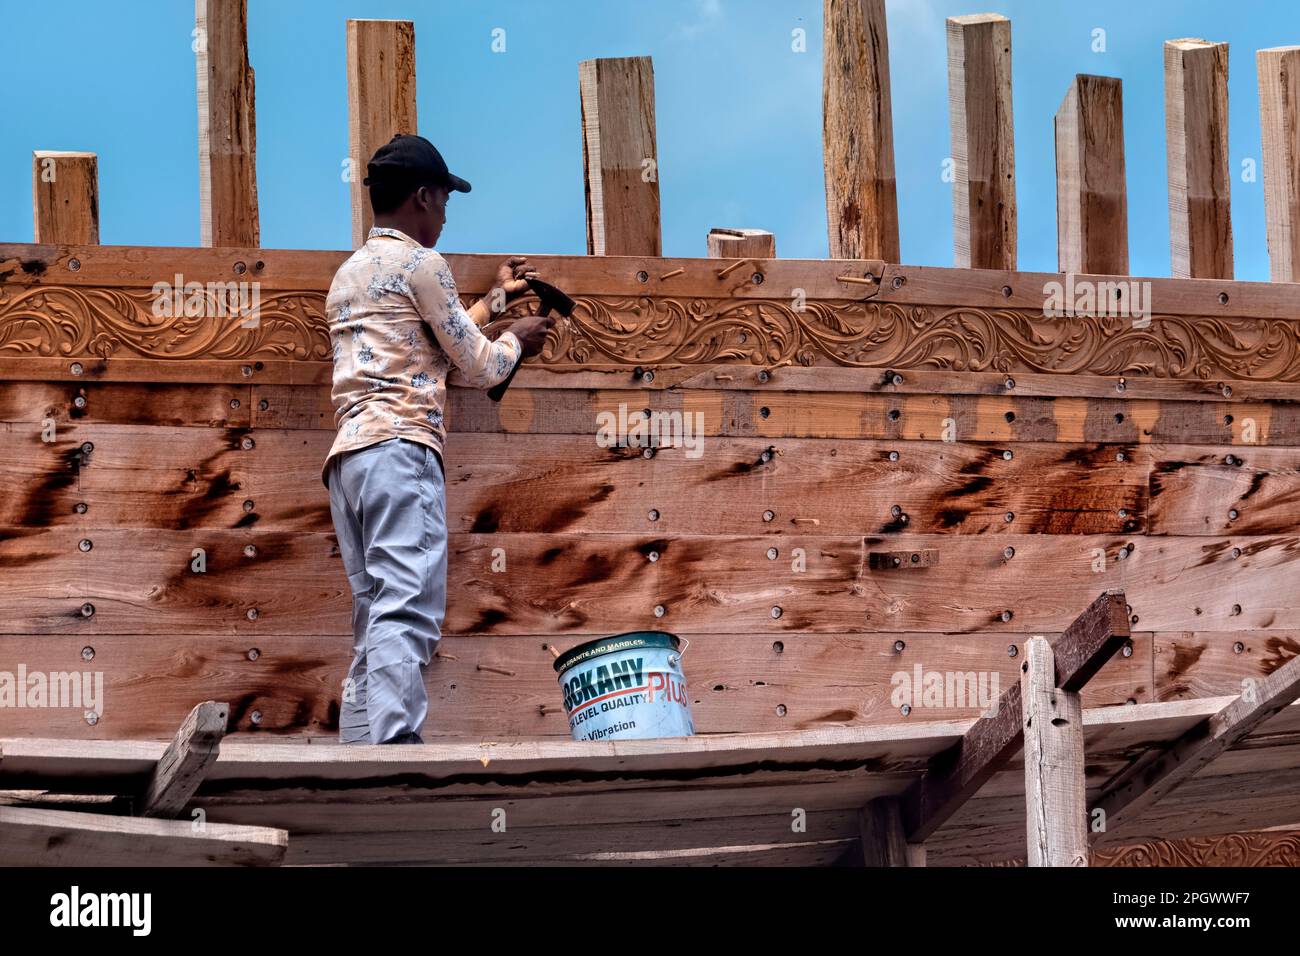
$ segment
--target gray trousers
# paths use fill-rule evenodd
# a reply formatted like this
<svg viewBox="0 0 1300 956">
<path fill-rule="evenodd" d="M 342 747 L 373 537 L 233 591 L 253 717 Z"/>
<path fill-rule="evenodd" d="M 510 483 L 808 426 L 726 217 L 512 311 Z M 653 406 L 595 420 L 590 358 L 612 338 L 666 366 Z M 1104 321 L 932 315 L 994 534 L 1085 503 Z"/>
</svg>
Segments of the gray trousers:
<svg viewBox="0 0 1300 956">
<path fill-rule="evenodd" d="M 446 600 L 447 536 L 444 475 L 436 452 L 426 446 L 396 438 L 332 458 L 327 473 L 332 519 L 353 598 L 353 659 L 344 686 L 339 722 L 341 743 L 383 743 L 420 732 L 429 704 L 421 670 L 428 664 L 439 640 Z"/>
</svg>

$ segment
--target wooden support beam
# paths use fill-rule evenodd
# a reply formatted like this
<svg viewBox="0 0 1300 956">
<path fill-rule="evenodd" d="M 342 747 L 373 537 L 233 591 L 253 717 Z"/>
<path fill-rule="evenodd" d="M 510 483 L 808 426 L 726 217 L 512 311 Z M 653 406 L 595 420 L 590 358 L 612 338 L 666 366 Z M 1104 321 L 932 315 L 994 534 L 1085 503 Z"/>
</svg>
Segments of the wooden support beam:
<svg viewBox="0 0 1300 956">
<path fill-rule="evenodd" d="M 979 719 L 956 745 L 931 759 L 929 770 L 910 787 L 902 800 L 907 840 L 920 844 L 941 826 L 1022 746 L 1022 687 L 1015 683 L 1000 696 L 993 714 Z M 1099 596 L 1053 643 L 1055 687 L 1076 693 L 1130 638 L 1124 591 L 1110 590 Z"/>
<path fill-rule="evenodd" d="M 657 148 L 653 65 L 650 57 L 598 58 L 580 62 L 579 72 L 588 255 L 661 256 L 660 192 Z"/>
<path fill-rule="evenodd" d="M 1300 75 L 1300 45 L 1257 50 L 1257 61 L 1261 122 L 1263 171 L 1267 238 L 1270 261 L 1270 279 L 1275 282 L 1300 282 L 1300 176 L 1296 173 L 1300 158 Z"/>
<path fill-rule="evenodd" d="M 0 806 L 0 866 L 152 866 L 279 865 L 283 860 L 288 842 L 287 830 L 268 827 L 207 823 L 196 829 L 190 821 L 159 820 L 81 812 Z"/>
<path fill-rule="evenodd" d="M 1178 38 L 1164 43 L 1166 136 L 1172 266 L 1173 278 L 1233 278 L 1233 247 L 1230 214 L 1230 178 L 1228 150 L 1228 44 Z"/>
<path fill-rule="evenodd" d="M 953 197 L 954 225 L 954 265 L 960 268 L 1015 270 L 1017 265 L 1017 226 L 1011 72 L 1011 20 L 998 14 L 977 14 L 947 18 L 950 123 L 955 177 Z"/>
<path fill-rule="evenodd" d="M 256 176 L 256 136 L 254 74 L 249 62 L 247 32 L 247 0 L 195 0 L 199 155 L 200 222 L 201 244 L 206 247 L 233 246 L 255 248 L 261 245 Z"/>
<path fill-rule="evenodd" d="M 1071 85 L 1055 118 L 1057 190 L 1058 267 L 1061 272 L 1119 275 L 1128 274 L 1127 208 L 1122 115 L 1122 84 L 1118 78 L 1079 74 Z"/>
<path fill-rule="evenodd" d="M 33 151 L 33 202 L 35 242 L 74 245 L 93 245 L 99 243 L 99 214 L 97 168 L 97 155 L 90 152 Z"/>
<path fill-rule="evenodd" d="M 209 701 L 198 705 L 191 711 L 157 764 L 142 799 L 141 816 L 175 818 L 182 812 L 200 785 L 206 772 L 217 759 L 221 741 L 226 731 L 229 704 Z"/>
<path fill-rule="evenodd" d="M 1024 763 L 1028 866 L 1084 866 L 1088 865 L 1084 740 L 1080 694 L 1056 687 L 1054 656 L 1050 643 L 1039 635 L 1026 642 L 1020 684 L 1023 707 Z"/>
<path fill-rule="evenodd" d="M 1094 815 L 1099 809 L 1102 828 L 1091 835 L 1094 840 L 1108 840 L 1128 821 L 1138 818 L 1146 809 L 1182 784 L 1250 733 L 1253 729 L 1300 697 L 1300 656 L 1296 656 L 1262 680 L 1252 680 L 1241 695 L 1212 716 L 1191 728 L 1170 746 L 1147 759 L 1139 759 L 1117 778 L 1095 804 Z"/>
<path fill-rule="evenodd" d="M 859 811 L 861 845 L 864 865 L 868 867 L 925 867 L 926 857 L 924 844 L 909 844 L 905 837 L 901 807 L 898 799 L 894 797 L 874 799 Z"/>
<path fill-rule="evenodd" d="M 349 118 L 349 140 L 352 241 L 354 248 L 363 245 L 374 221 L 367 189 L 363 182 L 367 175 L 367 166 L 377 149 L 398 134 L 417 134 L 415 51 L 414 25 L 412 21 L 349 19 L 346 26 L 346 42 Z"/>
<path fill-rule="evenodd" d="M 823 61 L 823 142 L 830 259 L 880 259 L 893 264 L 900 260 L 885 0 L 824 0 Z"/>
<path fill-rule="evenodd" d="M 776 258 L 775 234 L 761 229 L 737 229 L 715 228 L 710 230 L 707 239 L 708 256 L 714 258 L 734 258 L 738 259 L 761 258 Z"/>
</svg>

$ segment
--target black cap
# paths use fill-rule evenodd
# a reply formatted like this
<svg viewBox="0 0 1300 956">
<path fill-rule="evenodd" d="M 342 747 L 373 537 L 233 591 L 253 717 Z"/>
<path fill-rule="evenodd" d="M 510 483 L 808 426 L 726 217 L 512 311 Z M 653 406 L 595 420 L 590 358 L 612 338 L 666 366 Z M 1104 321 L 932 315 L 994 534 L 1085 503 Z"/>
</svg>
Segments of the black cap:
<svg viewBox="0 0 1300 956">
<path fill-rule="evenodd" d="M 471 192 L 471 183 L 451 174 L 444 159 L 430 141 L 420 135 L 398 134 L 377 150 L 367 166 L 368 175 L 363 185 L 383 184 L 419 186 L 428 184 L 444 186 L 452 191 Z"/>
</svg>

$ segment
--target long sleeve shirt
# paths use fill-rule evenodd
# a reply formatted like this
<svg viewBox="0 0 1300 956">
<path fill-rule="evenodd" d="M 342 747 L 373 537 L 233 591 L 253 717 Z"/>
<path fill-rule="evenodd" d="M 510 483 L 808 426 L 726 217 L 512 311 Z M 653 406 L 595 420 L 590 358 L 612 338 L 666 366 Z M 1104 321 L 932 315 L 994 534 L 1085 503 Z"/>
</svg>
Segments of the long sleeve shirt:
<svg viewBox="0 0 1300 956">
<path fill-rule="evenodd" d="M 396 229 L 372 228 L 365 244 L 340 267 L 333 280 L 325 304 L 333 355 L 332 397 L 337 434 L 322 471 L 323 482 L 330 459 L 395 437 L 431 446 L 441 457 L 445 438 L 446 379 L 454 363 L 472 386 L 486 390 L 508 378 L 522 358 L 522 346 L 509 330 L 494 341 L 488 339 L 461 304 L 454 280 L 443 257 Z"/>
</svg>

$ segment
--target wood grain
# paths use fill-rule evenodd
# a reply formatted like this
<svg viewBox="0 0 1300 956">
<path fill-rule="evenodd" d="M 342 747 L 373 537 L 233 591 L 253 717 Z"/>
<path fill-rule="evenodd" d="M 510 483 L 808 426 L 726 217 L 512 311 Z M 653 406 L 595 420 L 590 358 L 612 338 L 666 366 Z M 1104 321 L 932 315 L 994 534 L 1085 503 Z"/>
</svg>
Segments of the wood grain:
<svg viewBox="0 0 1300 956">
<path fill-rule="evenodd" d="M 1126 274 L 1128 270 L 1127 207 L 1124 154 L 1121 81 L 1116 78 L 1078 74 L 1070 87 L 1055 118 L 1059 270 L 1068 273 L 1103 273 Z"/>
<path fill-rule="evenodd" d="M 33 156 L 33 205 L 35 242 L 86 245 L 99 243 L 99 198 L 97 154 L 89 152 L 34 151 Z"/>
</svg>

